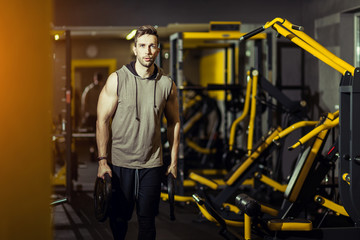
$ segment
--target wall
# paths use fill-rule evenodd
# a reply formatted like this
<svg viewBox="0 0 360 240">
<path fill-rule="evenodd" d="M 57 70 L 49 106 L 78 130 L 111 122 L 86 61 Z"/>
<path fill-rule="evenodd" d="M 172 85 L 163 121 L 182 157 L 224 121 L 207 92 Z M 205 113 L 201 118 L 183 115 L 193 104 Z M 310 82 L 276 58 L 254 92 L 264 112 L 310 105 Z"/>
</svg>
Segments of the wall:
<svg viewBox="0 0 360 240">
<path fill-rule="evenodd" d="M 175 1 L 159 0 L 150 2 L 142 0 L 135 0 L 131 1 L 123 0 L 79 0 L 75 1 L 67 0 L 54 0 L 55 11 L 54 20 L 55 26 L 132 26 L 147 24 L 155 24 L 160 26 L 164 26 L 170 23 L 207 23 L 210 21 L 241 21 L 245 23 L 263 23 L 273 18 L 280 16 L 291 19 L 296 22 L 301 22 L 301 0 L 292 0 L 290 4 L 288 0 L 276 0 L 270 1 L 264 0 L 244 1 L 222 0 L 224 1 L 210 0 L 199 0 L 195 1 L 191 0 Z"/>
<path fill-rule="evenodd" d="M 0 143 L 1 153 L 0 184 L 1 193 L 0 206 L 0 239 L 8 240 L 29 239 L 51 239 L 50 199 L 51 195 L 50 180 L 51 148 L 51 92 L 53 80 L 51 74 L 51 49 L 50 38 L 51 4 L 48 0 L 31 1 L 13 0 L 2 4 L 0 11 L 0 27 L 2 34 L 0 41 L 1 86 L 0 91 L 0 101 L 1 115 L 0 119 L 1 133 Z"/>
<path fill-rule="evenodd" d="M 303 2 L 303 22 L 302 24 L 305 28 L 305 32 L 333 53 L 349 63 L 354 65 L 354 38 L 353 13 L 360 10 L 360 2 L 355 0 L 346 0 L 342 1 L 330 0 L 314 0 Z M 309 100 L 310 104 L 317 106 L 311 110 L 314 118 L 323 112 L 329 111 L 333 111 L 337 108 L 339 101 L 338 86 L 341 78 L 341 74 L 317 59 L 308 53 L 305 54 L 305 82 L 310 88 L 312 92 L 312 96 Z"/>
</svg>

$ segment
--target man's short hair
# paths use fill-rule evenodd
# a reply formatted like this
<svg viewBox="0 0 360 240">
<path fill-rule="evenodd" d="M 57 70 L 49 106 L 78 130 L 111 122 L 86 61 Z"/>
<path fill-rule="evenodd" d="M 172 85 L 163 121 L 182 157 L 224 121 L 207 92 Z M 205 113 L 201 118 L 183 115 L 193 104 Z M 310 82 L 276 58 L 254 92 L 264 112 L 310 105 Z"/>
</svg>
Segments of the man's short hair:
<svg viewBox="0 0 360 240">
<path fill-rule="evenodd" d="M 159 39 L 157 32 L 157 31 L 153 26 L 149 25 L 145 25 L 143 26 L 142 26 L 138 28 L 134 39 L 135 45 L 135 47 L 137 43 L 137 39 L 142 36 L 146 34 L 151 35 L 152 35 L 156 36 L 157 42 L 158 45 L 158 37 Z"/>
</svg>

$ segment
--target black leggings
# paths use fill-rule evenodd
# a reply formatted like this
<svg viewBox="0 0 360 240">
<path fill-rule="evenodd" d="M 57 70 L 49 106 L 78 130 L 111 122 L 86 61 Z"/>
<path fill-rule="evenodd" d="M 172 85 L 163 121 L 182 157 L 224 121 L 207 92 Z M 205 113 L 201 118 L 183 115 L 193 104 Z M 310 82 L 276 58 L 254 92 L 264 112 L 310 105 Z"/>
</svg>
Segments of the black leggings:
<svg viewBox="0 0 360 240">
<path fill-rule="evenodd" d="M 113 188 L 112 203 L 110 211 L 110 226 L 115 240 L 124 240 L 126 235 L 128 223 L 132 216 L 135 205 L 139 226 L 138 240 L 154 240 L 156 236 L 155 218 L 159 211 L 159 207 L 161 186 L 161 179 L 163 172 L 161 167 L 146 169 L 129 169 L 120 167 L 112 166 L 112 170 L 113 174 L 112 181 Z"/>
</svg>

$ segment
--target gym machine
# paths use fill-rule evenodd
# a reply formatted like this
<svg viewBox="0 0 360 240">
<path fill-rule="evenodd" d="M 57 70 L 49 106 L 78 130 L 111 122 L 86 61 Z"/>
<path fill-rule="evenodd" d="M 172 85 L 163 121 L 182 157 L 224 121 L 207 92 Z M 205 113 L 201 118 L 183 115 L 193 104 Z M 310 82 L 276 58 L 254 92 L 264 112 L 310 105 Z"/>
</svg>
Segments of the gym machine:
<svg viewBox="0 0 360 240">
<path fill-rule="evenodd" d="M 257 220 L 254 229 L 259 231 L 259 235 L 263 234 L 262 228 L 267 228 L 262 225 L 258 226 L 262 219 L 281 217 L 285 228 L 294 230 L 307 229 L 313 225 L 307 220 L 299 220 L 298 217 L 310 213 L 316 215 L 318 224 L 321 225 L 324 219 L 317 211 L 316 205 L 320 204 L 346 217 L 349 217 L 343 207 L 331 201 L 325 197 L 319 195 L 319 189 L 321 189 L 323 179 L 330 169 L 334 168 L 335 162 L 338 158 L 337 143 L 336 141 L 325 156 L 320 155 L 330 129 L 335 128 L 338 124 L 338 112 L 323 115 L 319 121 L 305 121 L 299 122 L 280 132 L 273 140 L 275 142 L 289 134 L 295 129 L 308 126 L 314 126 L 313 130 L 301 139 L 303 145 L 308 142 L 307 146 L 301 155 L 293 172 L 290 179 L 286 185 L 282 185 L 270 179 L 258 172 L 254 173 L 255 178 L 283 193 L 284 199 L 280 209 L 272 207 L 255 200 L 243 193 L 239 194 L 239 198 L 247 200 L 235 201 L 236 205 L 231 207 L 232 215 L 224 215 L 225 204 L 221 209 L 213 199 L 206 195 L 202 196 L 195 194 L 193 196 L 199 208 L 205 217 L 210 221 L 220 224 L 220 234 L 227 239 L 243 239 L 240 235 L 228 230 L 228 226 L 237 227 L 244 226 L 245 230 L 245 239 L 250 239 L 249 234 L 251 227 L 250 219 Z M 293 148 L 297 146 L 296 144 L 289 148 Z M 280 219 L 275 223 L 280 224 Z M 248 203 L 251 198 L 251 204 Z"/>
<path fill-rule="evenodd" d="M 340 130 L 339 135 L 339 157 L 338 180 L 340 196 L 341 201 L 346 212 L 351 218 L 354 223 L 353 227 L 343 229 L 341 228 L 320 229 L 312 230 L 312 227 L 307 229 L 302 228 L 297 230 L 303 230 L 308 233 L 300 232 L 297 239 L 305 239 L 310 236 L 316 239 L 338 239 L 346 234 L 347 238 L 353 237 L 353 239 L 358 239 L 360 235 L 360 207 L 358 203 L 360 199 L 359 182 L 360 165 L 359 160 L 360 127 L 356 124 L 360 111 L 359 107 L 354 104 L 359 101 L 360 79 L 360 69 L 352 66 L 336 56 L 303 32 L 303 28 L 292 24 L 287 20 L 280 18 L 276 18 L 263 26 L 241 37 L 241 40 L 245 40 L 271 27 L 281 35 L 287 38 L 306 51 L 310 53 L 342 74 L 340 82 L 340 100 L 339 123 Z M 282 238 L 275 235 L 275 239 L 294 239 L 292 235 L 297 234 L 287 234 Z M 273 229 L 278 232 L 282 229 Z M 285 222 L 280 222 L 281 226 Z"/>
</svg>

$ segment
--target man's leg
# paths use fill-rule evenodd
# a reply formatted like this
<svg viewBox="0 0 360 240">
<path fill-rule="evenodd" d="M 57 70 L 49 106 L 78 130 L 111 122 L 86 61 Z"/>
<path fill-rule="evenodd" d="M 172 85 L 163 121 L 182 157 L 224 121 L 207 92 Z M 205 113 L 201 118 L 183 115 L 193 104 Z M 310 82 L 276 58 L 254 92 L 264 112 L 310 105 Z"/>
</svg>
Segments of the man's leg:
<svg viewBox="0 0 360 240">
<path fill-rule="evenodd" d="M 139 170 L 139 189 L 137 205 L 137 213 L 139 225 L 139 231 L 138 240 L 155 240 L 156 236 L 155 218 L 158 214 L 159 210 L 160 195 L 161 189 L 161 177 L 163 172 L 161 167 L 158 168 L 144 169 Z"/>
<path fill-rule="evenodd" d="M 155 217 L 152 217 L 138 216 L 139 231 L 138 234 L 138 240 L 155 240 L 156 238 L 156 232 L 155 221 Z"/>
<path fill-rule="evenodd" d="M 131 218 L 134 207 L 135 202 L 134 195 L 134 187 L 135 172 L 133 169 L 129 169 L 113 166 L 112 167 L 112 185 L 113 189 L 112 196 L 112 202 L 110 210 L 109 219 L 111 229 L 113 234 L 114 240 L 124 240 L 127 232 L 128 226 L 128 222 Z"/>
</svg>

